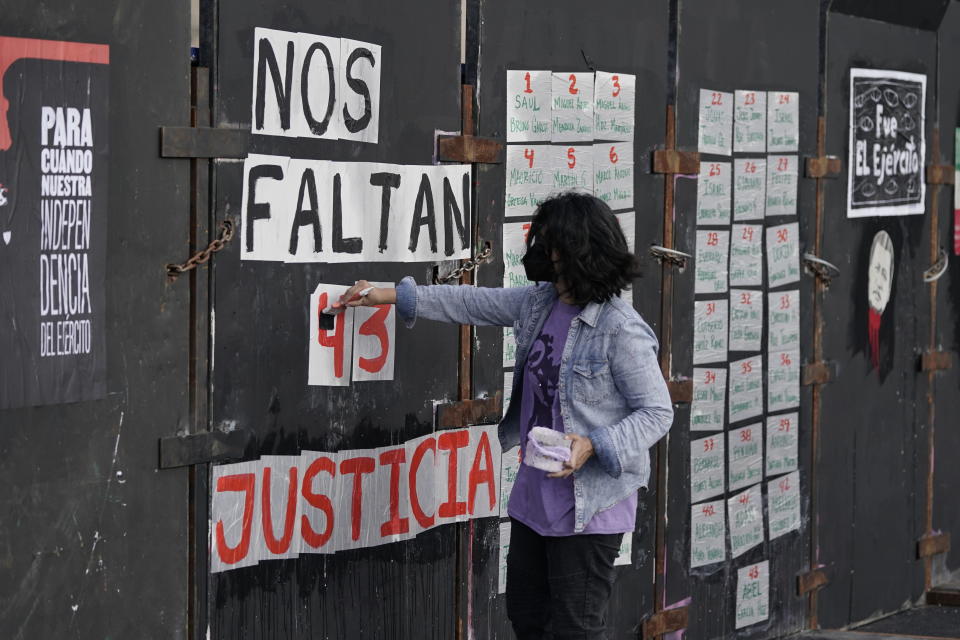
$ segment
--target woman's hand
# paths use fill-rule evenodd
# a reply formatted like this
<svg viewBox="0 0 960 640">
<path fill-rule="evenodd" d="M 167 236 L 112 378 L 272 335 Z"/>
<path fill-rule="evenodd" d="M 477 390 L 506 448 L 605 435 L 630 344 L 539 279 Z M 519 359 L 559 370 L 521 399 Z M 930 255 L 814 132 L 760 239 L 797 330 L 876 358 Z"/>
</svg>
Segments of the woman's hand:
<svg viewBox="0 0 960 640">
<path fill-rule="evenodd" d="M 564 470 L 548 474 L 549 478 L 564 478 L 579 470 L 594 453 L 592 442 L 588 437 L 571 434 L 565 436 L 565 439 L 572 441 L 570 459 L 564 463 Z"/>
<path fill-rule="evenodd" d="M 393 288 L 380 288 L 372 286 L 367 280 L 359 280 L 343 294 L 338 302 L 332 305 L 332 309 L 338 312 L 347 307 L 368 306 L 373 306 L 396 303 L 396 290 Z M 359 295 L 364 291 L 369 290 L 365 295 Z"/>
</svg>

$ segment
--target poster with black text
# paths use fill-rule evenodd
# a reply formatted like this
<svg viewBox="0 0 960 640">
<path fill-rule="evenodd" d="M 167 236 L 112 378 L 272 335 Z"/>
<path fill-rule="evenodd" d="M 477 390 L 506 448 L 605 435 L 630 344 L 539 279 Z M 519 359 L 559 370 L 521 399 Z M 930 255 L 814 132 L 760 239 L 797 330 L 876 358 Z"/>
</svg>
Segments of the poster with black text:
<svg viewBox="0 0 960 640">
<path fill-rule="evenodd" d="M 90 400 L 106 395 L 105 310 L 105 277 L 108 176 L 109 47 L 104 45 L 6 37 L 0 39 L 0 274 L 0 409 Z"/>
</svg>

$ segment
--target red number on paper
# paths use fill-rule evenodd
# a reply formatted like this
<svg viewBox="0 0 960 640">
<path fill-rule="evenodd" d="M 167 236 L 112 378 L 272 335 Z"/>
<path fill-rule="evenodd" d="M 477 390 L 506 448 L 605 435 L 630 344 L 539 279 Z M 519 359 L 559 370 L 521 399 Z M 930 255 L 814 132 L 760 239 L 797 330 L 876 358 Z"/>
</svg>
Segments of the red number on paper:
<svg viewBox="0 0 960 640">
<path fill-rule="evenodd" d="M 575 150 L 573 147 L 569 147 L 567 152 L 567 156 L 568 160 L 567 165 L 569 169 L 573 169 L 576 165 L 576 161 Z"/>
<path fill-rule="evenodd" d="M 781 229 L 777 231 L 777 242 L 782 243 L 787 242 L 789 238 L 788 229 Z"/>
<path fill-rule="evenodd" d="M 780 309 L 785 310 L 790 308 L 790 299 L 789 295 L 782 295 L 780 299 Z"/>
<path fill-rule="evenodd" d="M 790 419 L 783 418 L 779 420 L 778 428 L 778 432 L 783 432 L 788 433 L 790 430 Z"/>
<path fill-rule="evenodd" d="M 792 362 L 790 358 L 788 353 L 780 353 L 780 362 L 781 366 L 790 366 Z"/>
<path fill-rule="evenodd" d="M 756 565 L 749 570 L 748 574 L 751 579 L 757 579 L 759 576 L 759 569 Z"/>
<path fill-rule="evenodd" d="M 790 95 L 788 94 L 779 94 L 778 99 L 778 104 L 789 104 L 790 102 Z"/>
<path fill-rule="evenodd" d="M 711 163 L 709 166 L 709 170 L 708 175 L 711 177 L 720 175 L 721 171 L 720 165 L 716 163 Z"/>
<path fill-rule="evenodd" d="M 522 227 L 524 244 L 525 243 L 527 242 L 528 233 L 532 223 L 524 223 Z"/>
<path fill-rule="evenodd" d="M 719 242 L 719 237 L 717 232 L 708 232 L 707 237 L 707 246 L 717 246 Z"/>
<path fill-rule="evenodd" d="M 744 166 L 745 173 L 756 173 L 757 167 L 756 163 L 751 161 L 747 161 Z"/>
<path fill-rule="evenodd" d="M 741 292 L 741 304 L 746 305 L 752 305 L 752 299 L 751 301 L 752 296 L 751 292 Z"/>
<path fill-rule="evenodd" d="M 741 442 L 748 442 L 752 441 L 752 429 L 747 429 L 740 432 L 740 438 Z"/>
<path fill-rule="evenodd" d="M 752 361 L 747 361 L 742 363 L 741 364 L 741 373 L 743 374 L 752 373 Z"/>
<path fill-rule="evenodd" d="M 578 94 L 579 90 L 576 86 L 576 74 L 570 74 L 568 79 L 570 84 L 569 85 L 568 90 L 570 94 L 574 95 Z"/>
<path fill-rule="evenodd" d="M 709 370 L 705 372 L 705 384 L 711 384 L 715 383 L 716 379 L 716 373 Z"/>
<path fill-rule="evenodd" d="M 781 172 L 788 170 L 788 159 L 784 157 L 778 159 L 777 166 L 777 170 Z"/>
<path fill-rule="evenodd" d="M 527 72 L 524 77 L 525 81 L 525 86 L 524 93 L 532 93 L 531 82 L 531 77 L 529 72 Z"/>
<path fill-rule="evenodd" d="M 714 302 L 710 302 L 707 304 L 707 308 L 706 315 L 712 315 L 716 310 L 716 303 Z"/>
<path fill-rule="evenodd" d="M 756 101 L 755 102 L 756 95 L 754 92 L 750 92 L 745 95 L 745 100 L 744 104 L 747 105 L 754 105 Z"/>
<path fill-rule="evenodd" d="M 375 373 L 382 370 L 388 359 L 390 347 L 390 337 L 385 322 L 391 310 L 389 305 L 378 305 L 375 312 L 364 322 L 359 326 L 358 333 L 365 336 L 374 336 L 379 340 L 381 349 L 379 355 L 374 358 L 359 357 L 358 362 L 360 368 L 370 373 Z"/>
<path fill-rule="evenodd" d="M 711 92 L 712 99 L 711 100 L 711 105 L 722 106 L 722 94 L 718 92 Z"/>
<path fill-rule="evenodd" d="M 621 87 L 618 75 L 613 75 L 612 78 L 614 90 L 612 93 L 612 97 L 618 97 L 621 91 Z"/>
<path fill-rule="evenodd" d="M 618 156 L 615 150 L 615 146 L 611 146 L 610 148 L 609 155 L 610 162 L 615 164 L 618 160 Z"/>
<path fill-rule="evenodd" d="M 790 487 L 789 479 L 784 477 L 778 484 L 779 488 L 782 493 L 789 491 Z"/>
<path fill-rule="evenodd" d="M 705 516 L 715 516 L 715 509 L 714 505 L 707 505 L 702 507 L 702 514 Z"/>
<path fill-rule="evenodd" d="M 742 234 L 742 240 L 753 241 L 754 231 L 753 227 L 749 226 L 744 226 Z"/>
<path fill-rule="evenodd" d="M 747 494 L 743 494 L 739 496 L 738 501 L 741 504 L 745 504 L 749 503 L 749 495 Z"/>
<path fill-rule="evenodd" d="M 535 149 L 531 148 L 525 148 L 524 153 L 524 158 L 528 160 L 528 164 L 529 168 L 533 167 L 535 156 Z"/>
<path fill-rule="evenodd" d="M 322 346 L 334 349 L 334 377 L 341 378 L 344 374 L 344 341 L 345 313 L 341 313 L 336 316 L 335 323 L 335 327 L 332 335 L 326 330 L 322 329 L 318 329 L 317 341 Z M 317 313 L 319 318 L 323 311 L 328 305 L 328 293 L 322 293 L 318 300 Z"/>
<path fill-rule="evenodd" d="M 707 452 L 711 451 L 715 449 L 715 443 L 713 437 L 708 439 L 704 440 L 704 451 Z"/>
</svg>

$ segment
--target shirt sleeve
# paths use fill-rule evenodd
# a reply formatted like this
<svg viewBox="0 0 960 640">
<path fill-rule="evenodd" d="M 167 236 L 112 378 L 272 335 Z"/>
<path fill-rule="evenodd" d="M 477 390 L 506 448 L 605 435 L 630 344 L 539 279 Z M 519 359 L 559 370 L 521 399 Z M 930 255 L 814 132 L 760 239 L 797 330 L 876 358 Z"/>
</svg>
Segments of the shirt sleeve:
<svg viewBox="0 0 960 640">
<path fill-rule="evenodd" d="M 406 327 L 412 327 L 418 318 L 469 325 L 511 326 L 520 315 L 524 302 L 534 287 L 502 288 L 477 287 L 469 285 L 417 285 L 413 277 L 407 276 L 396 287 L 397 298 L 396 305 L 398 314 Z"/>
</svg>

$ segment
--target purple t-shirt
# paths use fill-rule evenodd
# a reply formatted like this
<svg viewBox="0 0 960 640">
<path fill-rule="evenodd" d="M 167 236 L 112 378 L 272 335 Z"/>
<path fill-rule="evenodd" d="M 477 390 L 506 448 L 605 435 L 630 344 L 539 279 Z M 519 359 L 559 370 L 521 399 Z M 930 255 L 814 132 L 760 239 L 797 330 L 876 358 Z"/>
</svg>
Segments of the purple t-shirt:
<svg viewBox="0 0 960 640">
<path fill-rule="evenodd" d="M 537 339 L 532 344 L 522 371 L 520 423 L 521 433 L 521 457 L 525 454 L 528 432 L 534 426 L 548 427 L 563 433 L 564 429 L 558 388 L 561 358 L 572 319 L 580 313 L 582 307 L 566 304 L 558 300 L 550 312 Z M 548 478 L 547 472 L 522 464 L 508 503 L 508 514 L 543 536 L 565 536 L 574 534 L 574 479 L 572 475 L 565 478 Z M 583 534 L 607 534 L 631 532 L 636 528 L 637 493 L 633 494 L 609 509 L 599 512 L 586 524 Z"/>
</svg>

